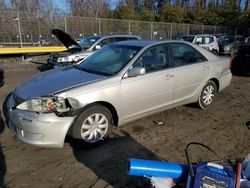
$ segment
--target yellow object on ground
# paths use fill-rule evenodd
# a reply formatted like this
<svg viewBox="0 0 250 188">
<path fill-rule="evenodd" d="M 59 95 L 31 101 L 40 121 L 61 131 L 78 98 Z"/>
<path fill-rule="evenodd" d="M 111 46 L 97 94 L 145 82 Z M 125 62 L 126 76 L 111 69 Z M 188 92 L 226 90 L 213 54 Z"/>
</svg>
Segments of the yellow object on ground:
<svg viewBox="0 0 250 188">
<path fill-rule="evenodd" d="M 55 52 L 59 52 L 67 50 L 67 48 L 59 46 L 56 46 L 52 47 L 31 47 L 15 48 L 0 48 L 0 55 L 17 54 L 24 54 L 41 53 L 46 53 Z"/>
</svg>

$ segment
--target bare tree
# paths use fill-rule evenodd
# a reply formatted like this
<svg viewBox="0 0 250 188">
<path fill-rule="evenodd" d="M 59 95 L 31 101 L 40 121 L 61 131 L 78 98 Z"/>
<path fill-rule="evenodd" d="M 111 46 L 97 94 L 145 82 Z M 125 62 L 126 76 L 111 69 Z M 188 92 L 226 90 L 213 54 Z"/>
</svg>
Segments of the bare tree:
<svg viewBox="0 0 250 188">
<path fill-rule="evenodd" d="M 107 0 L 70 0 L 70 2 L 72 13 L 75 16 L 82 16 L 93 17 L 97 18 L 98 17 L 102 17 L 107 13 L 109 9 L 109 5 Z"/>
</svg>

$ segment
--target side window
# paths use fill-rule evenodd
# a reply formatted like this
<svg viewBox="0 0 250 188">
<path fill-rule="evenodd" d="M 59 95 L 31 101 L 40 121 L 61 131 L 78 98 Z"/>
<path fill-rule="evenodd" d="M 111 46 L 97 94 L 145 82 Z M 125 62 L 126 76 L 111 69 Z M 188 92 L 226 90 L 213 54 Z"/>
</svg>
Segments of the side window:
<svg viewBox="0 0 250 188">
<path fill-rule="evenodd" d="M 115 41 L 125 41 L 129 39 L 126 37 L 117 37 L 116 36 Z"/>
<path fill-rule="evenodd" d="M 134 37 L 128 37 L 128 40 L 138 40 L 138 38 Z"/>
<path fill-rule="evenodd" d="M 204 37 L 204 44 L 209 44 L 213 42 L 213 40 L 214 42 L 213 37 Z"/>
<path fill-rule="evenodd" d="M 170 44 L 173 60 L 173 67 L 178 67 L 193 64 L 203 62 L 208 60 L 202 55 L 202 54 L 192 47 L 186 44 L 178 43 L 173 43 L 171 44 Z"/>
<path fill-rule="evenodd" d="M 146 73 L 151 73 L 149 72 L 157 71 L 165 69 L 169 67 L 169 58 L 167 45 L 158 45 L 145 50 L 144 52 L 137 60 L 133 65 L 133 67 L 144 67 L 146 71 Z"/>
<path fill-rule="evenodd" d="M 203 44 L 202 39 L 202 37 L 197 37 L 195 41 L 195 44 L 199 44 L 197 45 L 202 44 Z"/>
<path fill-rule="evenodd" d="M 115 41 L 114 38 L 107 38 L 105 39 L 104 39 L 100 42 L 97 44 L 100 45 L 102 47 L 106 45 Z"/>
</svg>

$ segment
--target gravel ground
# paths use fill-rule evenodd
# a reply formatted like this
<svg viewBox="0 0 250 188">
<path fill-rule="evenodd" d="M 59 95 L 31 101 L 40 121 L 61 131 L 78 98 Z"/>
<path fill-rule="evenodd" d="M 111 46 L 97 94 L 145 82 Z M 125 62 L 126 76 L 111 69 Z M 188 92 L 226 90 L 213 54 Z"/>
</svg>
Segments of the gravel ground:
<svg viewBox="0 0 250 188">
<path fill-rule="evenodd" d="M 126 174 L 127 159 L 131 157 L 155 160 L 162 160 L 185 163 L 184 149 L 187 144 L 192 141 L 202 142 L 212 148 L 222 156 L 229 159 L 244 158 L 250 151 L 249 139 L 250 137 L 250 132 L 245 123 L 250 120 L 250 77 L 238 77 L 234 76 L 231 85 L 219 94 L 214 106 L 206 110 L 202 110 L 192 105 L 182 106 L 142 119 L 115 129 L 110 139 L 104 144 L 96 148 L 87 150 L 76 150 L 66 141 L 63 149 L 53 149 L 33 147 L 22 142 L 15 138 L 9 129 L 4 127 L 4 119 L 0 117 L 0 188 L 2 183 L 8 187 L 47 187 L 93 187 L 97 188 L 108 187 L 150 187 L 149 181 L 143 178 L 131 177 Z M 2 105 L 7 95 L 21 82 L 31 76 L 39 72 L 37 64 L 32 64 L 28 62 L 14 63 L 7 63 L 5 62 L 0 64 L 5 69 L 6 81 L 5 85 L 0 88 L 0 105 Z M 191 151 L 193 161 L 208 160 L 217 160 L 217 158 L 205 150 L 199 147 L 192 147 Z"/>
</svg>

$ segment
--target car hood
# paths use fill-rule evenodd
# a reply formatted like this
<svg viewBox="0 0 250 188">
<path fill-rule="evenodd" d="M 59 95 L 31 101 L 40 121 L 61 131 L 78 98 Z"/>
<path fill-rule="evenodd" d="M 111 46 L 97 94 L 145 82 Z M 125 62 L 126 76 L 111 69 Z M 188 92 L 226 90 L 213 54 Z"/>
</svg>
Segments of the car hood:
<svg viewBox="0 0 250 188">
<path fill-rule="evenodd" d="M 36 75 L 30 79 L 25 81 L 16 88 L 14 92 L 17 96 L 23 99 L 28 100 L 26 99 L 31 99 L 38 96 L 45 96 L 52 95 L 56 93 L 64 91 L 69 89 L 87 84 L 108 78 L 105 76 L 98 75 L 79 70 L 73 67 L 67 67 L 65 68 L 60 68 L 42 73 Z"/>
<path fill-rule="evenodd" d="M 67 33 L 61 30 L 57 29 L 53 29 L 52 32 L 53 36 L 54 34 L 58 40 L 68 49 L 73 46 L 76 46 L 74 47 L 78 48 L 82 49 L 80 45 Z"/>
</svg>

